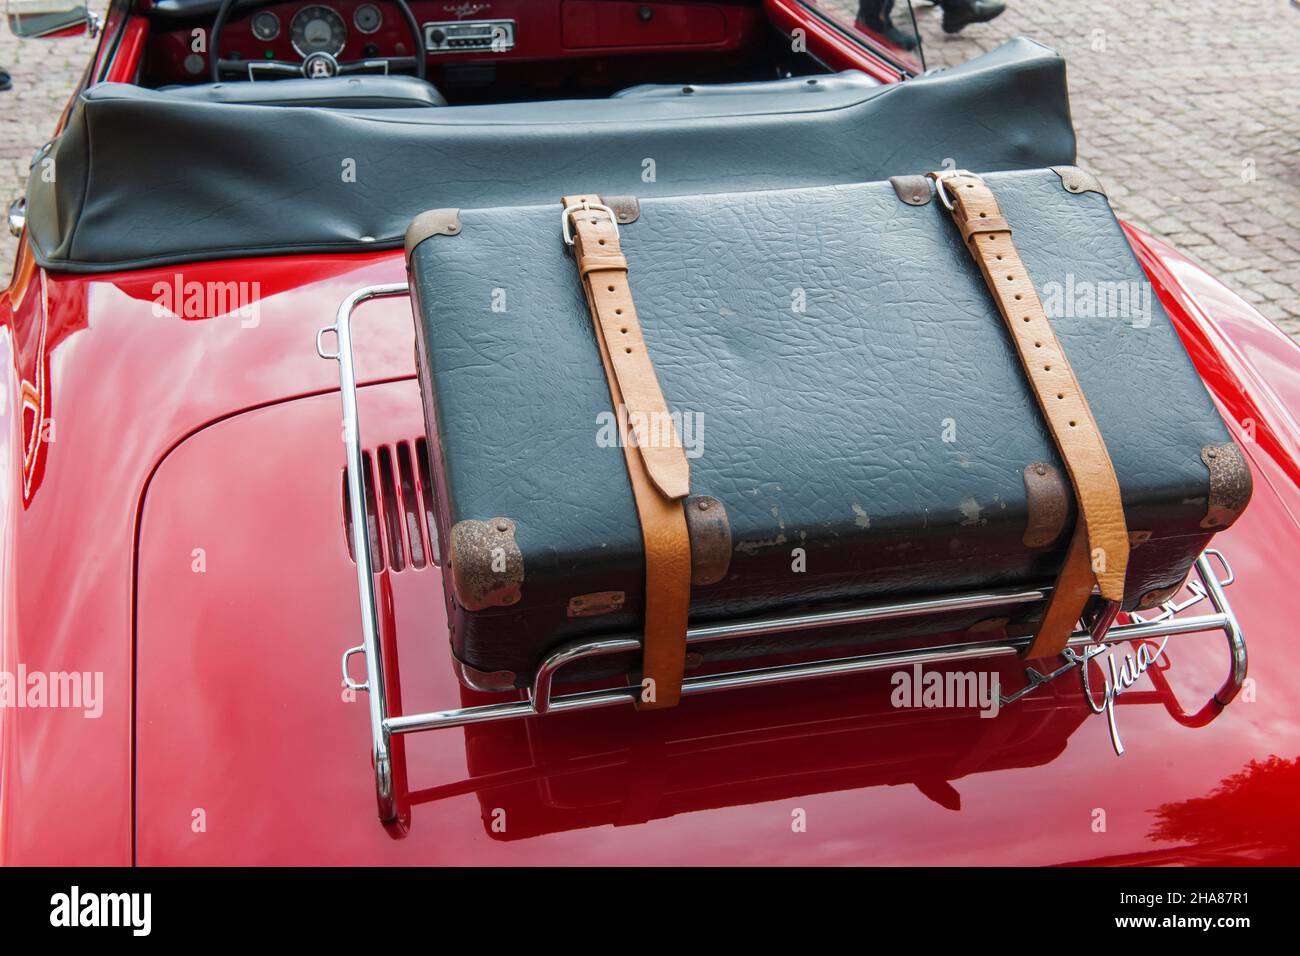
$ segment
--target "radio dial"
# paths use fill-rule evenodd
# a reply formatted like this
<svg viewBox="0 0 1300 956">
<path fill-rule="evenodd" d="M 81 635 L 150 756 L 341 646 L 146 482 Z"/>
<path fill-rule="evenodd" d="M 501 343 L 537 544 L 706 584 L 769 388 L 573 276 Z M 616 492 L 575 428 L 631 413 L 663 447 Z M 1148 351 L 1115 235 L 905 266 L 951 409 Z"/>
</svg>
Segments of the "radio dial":
<svg viewBox="0 0 1300 956">
<path fill-rule="evenodd" d="M 426 46 L 430 54 L 461 52 L 503 53 L 515 49 L 515 20 L 468 20 L 432 22 L 423 24 Z"/>
</svg>

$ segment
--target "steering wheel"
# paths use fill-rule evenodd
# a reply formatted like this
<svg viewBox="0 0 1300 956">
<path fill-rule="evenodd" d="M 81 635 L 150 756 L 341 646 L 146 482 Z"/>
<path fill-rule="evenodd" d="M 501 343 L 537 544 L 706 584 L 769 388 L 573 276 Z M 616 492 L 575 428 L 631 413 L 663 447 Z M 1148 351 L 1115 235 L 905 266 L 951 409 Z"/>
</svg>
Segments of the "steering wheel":
<svg viewBox="0 0 1300 956">
<path fill-rule="evenodd" d="M 426 50 L 421 28 L 406 0 L 391 0 L 399 9 L 414 42 L 415 55 L 411 57 L 373 57 L 342 62 L 324 51 L 307 54 L 300 64 L 278 60 L 229 60 L 220 58 L 220 38 L 232 8 L 241 0 L 222 0 L 210 32 L 209 47 L 211 62 L 211 81 L 220 83 L 222 70 L 247 72 L 249 81 L 255 80 L 254 71 L 285 77 L 328 78 L 344 74 L 369 73 L 381 68 L 384 74 L 413 68 L 415 76 L 422 80 L 426 78 Z"/>
</svg>

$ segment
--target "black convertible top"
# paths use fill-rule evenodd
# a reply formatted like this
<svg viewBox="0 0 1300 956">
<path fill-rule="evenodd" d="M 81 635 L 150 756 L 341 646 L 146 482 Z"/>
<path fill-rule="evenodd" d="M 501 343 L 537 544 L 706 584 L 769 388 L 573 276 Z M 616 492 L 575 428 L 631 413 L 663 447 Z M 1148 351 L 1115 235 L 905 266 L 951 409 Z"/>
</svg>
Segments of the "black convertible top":
<svg viewBox="0 0 1300 956">
<path fill-rule="evenodd" d="M 28 229 L 36 260 L 48 269 L 92 273 L 219 258 L 400 247 L 409 220 L 424 209 L 546 203 L 572 192 L 654 196 L 850 183 L 924 172 L 948 163 L 978 171 L 1024 169 L 1073 164 L 1076 154 L 1062 59 L 1051 50 L 1019 38 L 964 65 L 884 87 L 855 82 L 741 84 L 728 95 L 684 96 L 631 95 L 609 99 L 415 109 L 344 110 L 198 101 L 181 93 L 104 83 L 83 91 L 62 134 L 35 156 L 28 187 Z"/>
</svg>

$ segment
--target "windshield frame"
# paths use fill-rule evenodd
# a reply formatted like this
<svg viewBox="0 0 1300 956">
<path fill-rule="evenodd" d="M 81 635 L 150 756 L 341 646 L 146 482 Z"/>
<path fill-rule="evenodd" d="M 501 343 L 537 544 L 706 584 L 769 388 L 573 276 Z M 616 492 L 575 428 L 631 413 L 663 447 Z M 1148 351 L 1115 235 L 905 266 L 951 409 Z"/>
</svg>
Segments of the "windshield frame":
<svg viewBox="0 0 1300 956">
<path fill-rule="evenodd" d="M 862 47 L 898 71 L 904 79 L 920 75 L 927 71 L 923 42 L 911 0 L 902 0 L 906 4 L 907 16 L 894 21 L 894 25 L 903 30 L 909 30 L 918 45 L 913 52 L 902 50 L 886 42 L 873 33 L 858 31 L 841 16 L 824 8 L 819 0 L 795 0 L 799 7 L 844 38 Z M 902 12 L 895 9 L 896 14 Z"/>
</svg>

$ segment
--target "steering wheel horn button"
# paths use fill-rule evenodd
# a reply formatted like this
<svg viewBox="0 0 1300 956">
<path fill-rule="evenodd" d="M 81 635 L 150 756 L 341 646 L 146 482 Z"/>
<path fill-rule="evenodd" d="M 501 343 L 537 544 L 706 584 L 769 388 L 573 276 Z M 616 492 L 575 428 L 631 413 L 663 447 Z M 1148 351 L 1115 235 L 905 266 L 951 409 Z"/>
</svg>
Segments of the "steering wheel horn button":
<svg viewBox="0 0 1300 956">
<path fill-rule="evenodd" d="M 339 69 L 338 63 L 333 56 L 325 52 L 315 52 L 308 55 L 304 60 L 302 66 L 303 76 L 310 79 L 332 78 L 338 75 Z"/>
</svg>

